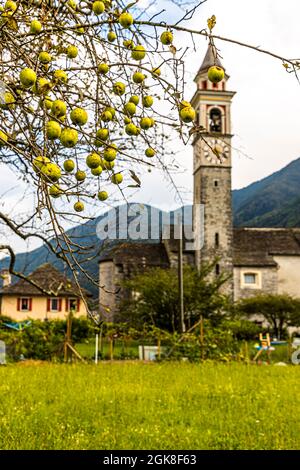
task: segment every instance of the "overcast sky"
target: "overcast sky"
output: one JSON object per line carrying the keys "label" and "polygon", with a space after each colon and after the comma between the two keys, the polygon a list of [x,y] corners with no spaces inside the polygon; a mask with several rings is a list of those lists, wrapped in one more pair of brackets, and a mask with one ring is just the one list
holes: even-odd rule
{"label": "overcast sky", "polygon": [[[232,112],[232,125],[235,136],[233,144],[233,189],[241,188],[274,172],[300,156],[300,86],[292,74],[287,74],[280,61],[260,53],[239,46],[219,41],[215,44],[220,49],[226,71],[231,77],[228,83],[228,89],[236,91]],[[300,58],[300,4],[299,0],[252,0],[248,2],[239,0],[208,0],[199,9],[191,21],[182,24],[200,30],[206,27],[206,19],[215,13],[217,19],[216,34],[258,46],[289,58]],[[161,173],[154,173],[144,176],[142,190],[134,195],[133,201],[148,203],[164,209],[171,209],[179,205]],[[25,211],[27,202],[23,197],[24,186],[14,180],[13,173],[0,166],[0,194],[9,191],[1,202],[3,210]],[[187,80],[187,99],[191,98],[195,90],[193,79],[204,57],[207,47],[205,38],[200,37],[196,39],[197,53],[191,48],[186,60]],[[180,162],[187,170],[176,178],[176,182],[179,187],[185,188],[184,199],[186,203],[192,201],[192,150],[190,146],[180,154]],[[169,9],[170,14],[160,17],[170,22],[177,20],[182,16],[182,10],[171,7],[167,0],[159,0],[159,8]],[[175,34],[175,46],[184,47],[185,43],[191,46],[190,38],[182,34]],[[140,0],[140,4],[147,8],[150,0]],[[24,250],[26,245],[16,244],[17,250]]]}

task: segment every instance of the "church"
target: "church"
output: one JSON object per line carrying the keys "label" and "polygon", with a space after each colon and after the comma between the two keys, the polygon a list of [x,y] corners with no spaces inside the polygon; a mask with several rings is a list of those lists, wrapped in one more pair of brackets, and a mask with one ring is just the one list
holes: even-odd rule
{"label": "church", "polygon": [[[229,78],[226,72],[223,80],[216,84],[210,82],[207,77],[208,69],[215,64],[226,70],[215,55],[213,49],[210,45],[201,66],[195,78],[196,90],[191,102],[197,113],[197,125],[199,132],[194,134],[193,145],[194,206],[193,229],[197,237],[202,238],[201,248],[191,251],[183,239],[183,261],[193,265],[200,269],[202,264],[218,259],[213,275],[218,276],[222,273],[229,274],[229,279],[224,288],[224,292],[231,297],[234,301],[262,293],[280,294],[285,293],[295,297],[300,297],[300,229],[270,228],[234,228],[232,210],[232,144],[231,106],[235,93],[226,89]],[[100,305],[104,306],[109,320],[113,320],[118,308],[118,303],[125,294],[120,286],[122,281],[134,273],[152,267],[160,267],[167,268],[177,265],[178,245],[172,237],[155,244],[125,243],[114,247],[99,260],[99,278],[100,286],[99,295]],[[200,205],[204,208],[203,217],[199,217],[196,208]]]}

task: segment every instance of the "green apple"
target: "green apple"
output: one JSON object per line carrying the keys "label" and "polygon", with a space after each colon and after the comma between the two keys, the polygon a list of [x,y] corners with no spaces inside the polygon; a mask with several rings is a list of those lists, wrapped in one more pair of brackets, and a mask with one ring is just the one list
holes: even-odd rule
{"label": "green apple", "polygon": [[42,30],[42,26],[41,22],[37,20],[32,20],[30,26],[30,33],[34,34],[38,34]]}
{"label": "green apple", "polygon": [[97,15],[101,15],[105,10],[105,6],[103,2],[98,0],[94,2],[93,3],[92,8],[93,12]]}
{"label": "green apple", "polygon": [[33,161],[33,168],[36,173],[39,173],[42,167],[47,164],[50,163],[50,159],[46,157],[42,156],[37,156]]}
{"label": "green apple", "polygon": [[193,107],[189,106],[191,107],[186,107],[181,110],[180,113],[180,117],[184,123],[189,123],[193,122],[196,118],[196,112]]}
{"label": "green apple", "polygon": [[81,182],[85,180],[86,178],[86,173],[83,171],[79,170],[75,173],[75,177],[78,182]]}
{"label": "green apple", "polygon": [[113,86],[113,91],[116,95],[120,96],[124,95],[126,88],[125,84],[121,82],[115,82]]}
{"label": "green apple", "polygon": [[107,36],[108,41],[112,43],[115,42],[116,38],[117,40],[117,35],[114,33],[116,32],[110,31]]}
{"label": "green apple", "polygon": [[77,4],[76,0],[67,0],[69,1],[67,3],[69,7],[76,11],[77,9]]}
{"label": "green apple", "polygon": [[146,54],[146,50],[142,45],[138,45],[134,47],[132,51],[131,56],[134,60],[139,61],[143,60],[145,58]]}
{"label": "green apple", "polygon": [[67,111],[67,107],[65,103],[61,100],[56,100],[52,102],[51,112],[52,114],[57,117],[65,116]]}
{"label": "green apple", "polygon": [[140,100],[139,96],[135,95],[133,95],[130,99],[129,101],[133,103],[137,106],[138,105]]}
{"label": "green apple", "polygon": [[83,108],[79,108],[79,107],[73,109],[70,114],[70,118],[73,124],[75,125],[82,126],[86,124],[88,120],[88,114]]}
{"label": "green apple", "polygon": [[109,122],[113,120],[113,116],[111,112],[107,110],[106,111],[102,111],[104,112],[102,113],[100,119],[104,122]]}
{"label": "green apple", "polygon": [[56,70],[54,73],[54,79],[60,83],[66,84],[68,80],[68,78],[67,73],[63,70]]}
{"label": "green apple", "polygon": [[124,113],[129,115],[131,116],[135,115],[136,111],[136,105],[134,103],[130,102],[129,102],[125,104],[124,109]]}
{"label": "green apple", "polygon": [[81,24],[77,24],[76,26],[76,30],[75,30],[78,35],[81,35],[85,33],[85,29]]}
{"label": "green apple", "polygon": [[123,43],[123,45],[126,49],[131,50],[133,49],[135,45],[133,41],[134,40],[124,40]]}
{"label": "green apple", "polygon": [[105,108],[105,112],[106,111],[110,112],[113,118],[114,118],[116,114],[116,110],[112,107],[108,106]]}
{"label": "green apple", "polygon": [[6,144],[8,140],[8,136],[1,130],[0,131],[0,147]]}
{"label": "green apple", "polygon": [[69,173],[71,173],[75,168],[75,162],[71,159],[67,159],[66,161],[65,159],[63,166],[65,171]]}
{"label": "green apple", "polygon": [[160,39],[163,45],[171,45],[173,42],[173,35],[171,31],[166,31],[161,34]]}
{"label": "green apple", "polygon": [[49,189],[49,195],[54,198],[58,198],[59,197],[63,194],[63,191],[61,190],[59,185],[55,184],[56,185],[52,185]]}
{"label": "green apple", "polygon": [[151,158],[155,156],[156,152],[153,148],[150,147],[146,149],[145,154],[148,158]]}
{"label": "green apple", "polygon": [[53,182],[57,182],[61,176],[61,171],[58,165],[54,163],[46,163],[40,168],[41,173],[45,179],[45,180],[49,181],[49,180]]}
{"label": "green apple", "polygon": [[142,72],[138,72],[138,71],[134,73],[132,78],[134,83],[139,84],[143,83],[146,77]]}
{"label": "green apple", "polygon": [[86,158],[86,162],[87,166],[91,169],[94,169],[99,167],[101,163],[101,159],[100,155],[94,152],[93,152]]}
{"label": "green apple", "polygon": [[208,73],[208,79],[213,83],[217,83],[223,80],[225,75],[224,69],[218,66],[213,66],[209,68]]}
{"label": "green apple", "polygon": [[80,201],[79,201],[75,203],[73,207],[75,208],[73,209],[77,212],[81,212],[84,211],[84,203]]}
{"label": "green apple", "polygon": [[6,1],[4,8],[5,10],[15,12],[17,8],[17,4],[13,1],[11,0],[7,0],[9,1]]}
{"label": "green apple", "polygon": [[59,138],[61,134],[61,126],[55,121],[50,121],[47,123],[46,130],[46,134],[48,139],[50,140],[54,140]]}
{"label": "green apple", "polygon": [[151,122],[150,118],[145,117],[140,120],[140,125],[143,130],[148,130],[151,126]]}
{"label": "green apple", "polygon": [[110,68],[108,64],[106,63],[102,63],[98,65],[98,72],[103,75],[105,75],[109,72]]}
{"label": "green apple", "polygon": [[161,76],[161,69],[157,67],[158,68],[154,68],[153,67],[152,72],[153,75],[158,77]]}
{"label": "green apple", "polygon": [[121,14],[119,18],[119,22],[122,27],[126,29],[131,28],[129,27],[133,24],[134,20],[131,14],[127,12],[125,12]]}
{"label": "green apple", "polygon": [[112,174],[111,181],[112,183],[118,185],[122,183],[123,179],[123,175],[121,173],[117,173],[113,175]]}
{"label": "green apple", "polygon": [[0,103],[0,108],[3,109],[7,110],[10,109],[14,109],[16,100],[15,99],[15,98],[11,92],[5,92],[4,95],[4,103]]}
{"label": "green apple", "polygon": [[102,141],[106,141],[109,137],[109,129],[103,128],[99,129],[98,129],[96,133],[96,139],[98,139]]}
{"label": "green apple", "polygon": [[147,108],[153,107],[152,106],[154,102],[154,100],[152,96],[144,96],[143,99],[143,106]]}
{"label": "green apple", "polygon": [[110,162],[104,161],[103,165],[104,167],[104,169],[109,170],[113,170],[113,169],[115,165],[115,161]]}
{"label": "green apple", "polygon": [[132,121],[131,120],[129,116],[125,116],[124,119],[124,124],[126,125],[131,124]]}
{"label": "green apple", "polygon": [[52,87],[51,83],[45,78],[41,77],[43,78],[39,78],[35,83],[32,88],[33,93],[37,95],[47,95],[51,89]]}
{"label": "green apple", "polygon": [[74,129],[69,128],[65,128],[62,132],[60,137],[60,141],[63,146],[68,148],[72,148],[73,147],[77,144],[78,140],[78,132]]}
{"label": "green apple", "polygon": [[30,88],[35,84],[37,77],[35,71],[29,68],[24,68],[20,73],[19,77],[22,84],[25,88]]}
{"label": "green apple", "polygon": [[44,100],[42,101],[44,104],[47,110],[50,110],[52,107],[53,102],[52,99],[46,96]]}
{"label": "green apple", "polygon": [[181,100],[179,107],[180,107],[180,111],[181,110],[187,107],[191,107],[191,103],[183,100],[182,102]]}
{"label": "green apple", "polygon": [[125,130],[126,134],[128,134],[130,136],[134,136],[138,135],[137,126],[132,123],[126,125]]}
{"label": "green apple", "polygon": [[98,198],[100,201],[104,201],[108,199],[108,193],[105,191],[100,191],[98,194]]}
{"label": "green apple", "polygon": [[51,62],[52,58],[51,54],[47,53],[49,52],[43,51],[41,53],[40,51],[39,58],[38,56],[40,62],[43,64],[47,64]]}
{"label": "green apple", "polygon": [[104,159],[109,162],[111,162],[115,160],[117,155],[117,150],[116,148],[112,146],[109,146],[104,150],[103,155]]}
{"label": "green apple", "polygon": [[73,59],[77,57],[78,53],[78,49],[77,47],[73,45],[69,45],[67,48],[67,56],[69,59]]}
{"label": "green apple", "polygon": [[100,176],[102,174],[103,170],[102,166],[100,165],[96,168],[92,168],[91,171],[92,175],[95,176]]}

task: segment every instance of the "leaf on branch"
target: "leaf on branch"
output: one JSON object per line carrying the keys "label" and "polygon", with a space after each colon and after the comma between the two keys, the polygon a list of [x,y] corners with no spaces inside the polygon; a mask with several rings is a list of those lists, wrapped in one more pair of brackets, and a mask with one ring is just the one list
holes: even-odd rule
{"label": "leaf on branch", "polygon": [[14,18],[9,18],[11,19],[7,20],[7,24],[9,29],[14,31],[18,31],[18,27],[17,23]]}
{"label": "leaf on branch", "polygon": [[215,26],[216,24],[216,17],[215,15],[211,15],[213,16],[207,20],[207,24],[210,31],[211,32]]}
{"label": "leaf on branch", "polygon": [[130,174],[132,179],[137,183],[138,187],[141,187],[141,182],[139,178],[132,169],[131,171],[130,169]]}
{"label": "leaf on branch", "polygon": [[175,46],[174,45],[170,45],[169,47],[170,51],[173,55],[176,55],[177,50]]}

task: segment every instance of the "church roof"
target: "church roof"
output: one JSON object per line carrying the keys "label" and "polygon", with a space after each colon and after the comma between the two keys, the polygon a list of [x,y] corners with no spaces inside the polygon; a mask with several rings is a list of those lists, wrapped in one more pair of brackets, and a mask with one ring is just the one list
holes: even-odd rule
{"label": "church roof", "polygon": [[125,265],[135,267],[155,266],[168,267],[169,263],[166,251],[162,243],[144,243],[140,242],[132,243],[125,242],[114,246],[101,256],[99,262],[109,261],[113,261],[115,265]]}
{"label": "church roof", "polygon": [[277,255],[294,256],[300,256],[300,229],[295,229],[249,228],[234,228],[233,245],[234,254],[233,258],[234,266],[277,266],[277,264],[273,257]]}
{"label": "church roof", "polygon": [[223,68],[225,71],[225,69],[220,60],[219,57],[216,56],[216,52],[213,46],[209,45],[205,56],[197,75],[198,75],[202,72],[206,72],[210,67],[216,65]]}
{"label": "church roof", "polygon": [[[80,296],[79,290],[76,284],[59,271],[52,265],[50,263],[46,263],[37,268],[34,272],[28,275],[28,278],[36,283],[40,287],[51,295],[55,296]],[[2,288],[0,294],[13,295],[18,295],[35,296],[44,295],[39,289],[25,280],[22,279],[15,283]],[[85,294],[89,295],[88,292],[84,290]]]}

